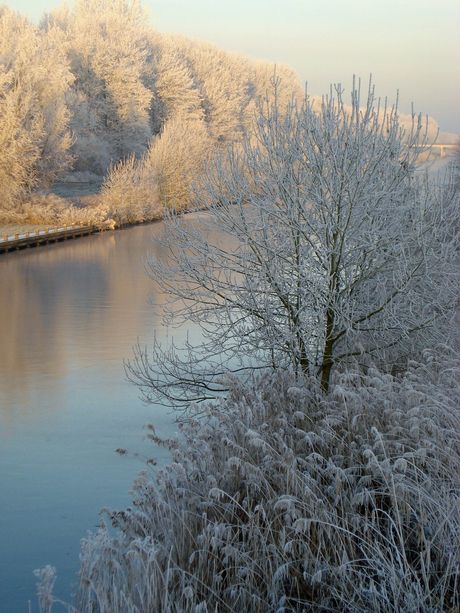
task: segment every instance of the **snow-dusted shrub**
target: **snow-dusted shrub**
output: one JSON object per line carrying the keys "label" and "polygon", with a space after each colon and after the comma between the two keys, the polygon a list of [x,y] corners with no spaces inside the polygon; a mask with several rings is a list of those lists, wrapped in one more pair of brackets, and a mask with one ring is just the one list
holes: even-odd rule
{"label": "snow-dusted shrub", "polygon": [[109,209],[109,216],[115,220],[117,226],[159,218],[163,215],[165,206],[176,211],[186,209],[189,203],[188,185],[193,176],[198,175],[210,151],[211,147],[204,122],[195,120],[184,121],[178,117],[167,122],[161,134],[151,141],[148,151],[138,159],[132,155],[111,168],[102,187],[102,201]]}
{"label": "snow-dusted shrub", "polygon": [[54,194],[48,194],[37,192],[26,199],[13,209],[10,210],[0,209],[0,223],[7,224],[29,224],[34,225],[71,223],[74,209],[66,200]]}
{"label": "snow-dusted shrub", "polygon": [[145,162],[145,157],[138,161],[133,155],[111,168],[102,186],[101,203],[108,208],[108,216],[115,221],[116,227],[156,219],[161,216],[162,210],[158,203],[158,191],[156,178]]}
{"label": "snow-dusted shrub", "polygon": [[106,512],[119,533],[112,537],[105,526],[83,541],[77,610],[84,612],[264,612],[278,611],[407,612],[457,611],[460,604],[460,469],[459,358],[426,352],[424,363],[412,363],[401,380],[375,370],[335,372],[327,395],[320,393],[317,382],[280,370],[263,375],[247,385],[233,378],[227,398],[208,406],[200,417],[190,412],[177,437],[162,441],[150,425],[150,439],[172,451],[173,461],[153,478],[148,467],[142,471],[133,486],[133,509]]}
{"label": "snow-dusted shrub", "polygon": [[158,186],[158,197],[160,205],[177,210],[182,210],[190,207],[189,186],[193,178],[199,176],[212,150],[213,145],[208,135],[205,122],[197,120],[185,120],[177,116],[166,123],[160,135],[152,141],[145,158],[145,164],[156,177]]}

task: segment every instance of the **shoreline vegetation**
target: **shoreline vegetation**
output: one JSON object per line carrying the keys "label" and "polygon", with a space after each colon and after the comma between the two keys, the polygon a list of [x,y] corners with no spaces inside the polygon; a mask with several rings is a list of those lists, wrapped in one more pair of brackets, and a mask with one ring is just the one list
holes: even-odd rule
{"label": "shoreline vegetation", "polygon": [[[163,205],[158,200],[156,180],[153,172],[148,177],[145,159],[138,161],[132,158],[118,164],[106,178],[87,172],[70,173],[64,180],[55,182],[48,190],[37,190],[15,208],[7,211],[0,207],[0,237],[12,237],[16,234],[23,234],[56,226],[70,225],[83,220],[93,225],[100,231],[119,229],[133,225],[164,220],[169,198],[165,195]],[[420,158],[422,164],[431,163],[440,158],[437,154],[429,152]],[[179,210],[188,210],[186,193],[182,193]],[[458,152],[449,156],[451,165],[457,167]],[[169,196],[170,205],[175,204],[175,193]],[[184,182],[190,181],[184,173]],[[186,182],[180,189],[186,191]],[[427,154],[430,159],[424,161]],[[143,172],[138,172],[143,165]]]}
{"label": "shoreline vegetation", "polygon": [[[201,417],[191,411],[178,436],[163,440],[151,424],[147,425],[152,442],[168,450],[174,459],[167,467],[155,469],[156,459],[149,459],[133,484],[131,507],[124,510],[102,509],[116,533],[101,519],[101,527],[82,541],[79,587],[74,606],[67,608],[75,613],[205,612],[296,613],[321,610],[344,613],[426,613],[459,611],[460,525],[458,507],[460,449],[458,400],[459,360],[456,354],[442,347],[426,352],[420,362],[412,362],[402,379],[371,369],[365,375],[358,365],[334,376],[329,393],[324,397],[314,381],[280,369],[257,377],[246,385],[232,377],[227,397],[207,406]],[[51,613],[53,604],[61,602],[52,595],[57,570],[49,565],[36,573],[41,613]]]}
{"label": "shoreline vegetation", "polygon": [[129,190],[125,191],[126,195],[124,202],[114,202],[112,197],[107,195],[107,191],[101,177],[91,181],[68,181],[56,182],[49,191],[39,190],[33,193],[15,209],[11,211],[0,211],[0,236],[20,234],[37,230],[44,230],[48,227],[71,225],[83,221],[95,227],[98,231],[118,229],[130,225],[162,219],[162,210],[158,205],[148,204],[148,200],[153,201],[154,197],[144,193],[144,201],[140,202],[136,198],[139,194],[129,194]]}
{"label": "shoreline vegetation", "polygon": [[[54,192],[47,195],[40,195],[37,200],[33,199],[14,215],[0,218],[0,237],[6,236],[10,239],[17,234],[21,235],[27,232],[32,233],[37,230],[42,231],[50,228],[68,226],[82,222],[94,226],[97,231],[104,231],[118,229],[129,226],[158,221],[162,219],[160,212],[156,215],[138,218],[134,220],[117,218],[117,216],[110,217],[107,212],[101,206],[101,194],[95,193],[82,197],[76,197],[71,195],[67,197],[57,196]],[[66,185],[72,186],[72,182]]]}
{"label": "shoreline vegetation", "polygon": [[[287,65],[252,59],[239,54],[226,51],[206,42],[155,31],[146,8],[138,0],[110,0],[106,2],[77,0],[71,6],[63,5],[44,15],[38,26],[6,5],[0,6],[0,119],[0,142],[2,153],[0,164],[0,228],[11,227],[70,224],[83,214],[96,227],[107,229],[162,218],[165,206],[180,211],[188,207],[187,185],[193,180],[199,181],[210,156],[250,137],[254,118],[259,106],[276,84],[278,112],[283,115],[292,100],[302,100],[304,89],[294,69]],[[55,188],[60,180],[100,186],[100,192],[70,198]],[[427,140],[434,143],[440,130],[434,118],[427,118]],[[398,114],[401,127],[410,132],[414,116]],[[440,132],[438,141],[455,143],[458,136]],[[318,109],[321,105],[321,96],[310,96]]]}

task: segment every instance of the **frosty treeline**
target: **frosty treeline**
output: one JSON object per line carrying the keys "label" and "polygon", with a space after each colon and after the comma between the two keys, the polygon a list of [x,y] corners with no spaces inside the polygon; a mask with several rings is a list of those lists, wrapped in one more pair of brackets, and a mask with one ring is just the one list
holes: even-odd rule
{"label": "frosty treeline", "polygon": [[[174,201],[176,206],[183,206],[186,198],[185,175],[197,169],[209,150],[235,138],[249,127],[257,100],[265,94],[275,66],[221,50],[213,45],[155,31],[147,12],[138,0],[76,0],[69,9],[65,4],[43,17],[38,26],[5,5],[0,8],[0,181],[2,188],[0,208],[14,208],[36,188],[48,185],[69,171],[109,174],[105,191],[106,201],[115,211],[121,205],[118,199],[119,192],[130,193],[138,201]],[[287,66],[277,66],[278,74],[283,77],[283,95],[286,101],[301,91],[295,72]]]}

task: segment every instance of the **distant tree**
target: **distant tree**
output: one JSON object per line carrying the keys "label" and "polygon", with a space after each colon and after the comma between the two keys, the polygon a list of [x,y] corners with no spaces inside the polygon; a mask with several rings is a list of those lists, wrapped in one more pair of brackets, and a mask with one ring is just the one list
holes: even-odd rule
{"label": "distant tree", "polygon": [[149,15],[138,0],[76,0],[71,11],[60,8],[50,14],[47,20],[64,31],[68,44],[68,52],[75,81],[69,96],[69,101],[72,106],[72,127],[76,135],[75,152],[78,159],[76,168],[83,170],[89,169],[104,173],[111,160],[115,162],[130,154],[140,154],[145,151],[151,135],[149,111],[152,94],[143,82],[146,65],[147,52],[145,34],[148,29]]}
{"label": "distant tree", "polygon": [[69,149],[71,142],[69,127],[69,116],[65,96],[72,79],[58,33],[53,29],[42,31],[8,7],[2,6],[0,10],[0,142],[1,146],[0,177],[2,188],[1,198],[4,206],[16,202],[18,198],[39,182],[51,183],[55,176],[67,168],[70,162]]}
{"label": "distant tree", "polygon": [[36,177],[33,169],[39,157],[39,150],[37,144],[41,134],[42,126],[42,119],[38,116],[33,116],[31,112],[34,106],[33,93],[20,92],[14,85],[12,71],[6,71],[2,65],[0,71],[0,181],[1,187],[0,205],[5,208],[9,208],[19,201],[31,186],[35,183]]}
{"label": "distant tree", "polygon": [[229,142],[240,133],[243,125],[242,119],[246,108],[252,97],[247,86],[250,62],[247,58],[238,54],[228,52],[204,41],[195,41],[176,35],[172,40],[178,52],[184,59],[200,93],[202,101],[202,107],[210,136],[216,142]]}
{"label": "distant tree", "polygon": [[60,29],[54,27],[50,27],[38,33],[40,49],[37,64],[34,90],[38,100],[43,120],[43,133],[40,145],[40,157],[37,166],[40,178],[49,183],[69,168],[73,162],[70,151],[73,141],[70,128],[71,115],[68,106],[67,93],[74,79],[70,71],[70,64],[67,58],[67,43]]}
{"label": "distant tree", "polygon": [[[204,41],[194,41],[181,36],[173,36],[170,41],[187,65],[191,75],[199,90],[209,133],[213,140],[222,144],[230,142],[241,135],[244,131],[250,129],[257,103],[265,97],[275,65],[265,61],[254,61],[241,54],[228,52]],[[298,97],[302,96],[302,89],[295,71],[286,65],[281,65],[276,69],[282,80],[278,93],[279,107],[284,109],[293,96]]]}
{"label": "distant tree", "polygon": [[128,365],[128,372],[149,400],[187,401],[213,397],[220,388],[218,374],[247,369],[285,366],[319,378],[323,391],[327,391],[333,367],[356,360],[364,365],[373,362],[387,370],[404,367],[407,359],[432,342],[445,340],[446,324],[458,297],[458,235],[452,231],[453,221],[459,217],[451,186],[435,182],[417,171],[417,159],[424,142],[422,120],[414,116],[409,134],[399,128],[397,108],[380,107],[370,87],[365,108],[360,108],[360,88],[353,88],[350,108],[344,105],[342,88],[336,87],[336,96],[325,97],[318,112],[307,96],[302,103],[290,105],[285,114],[279,114],[276,83],[274,99],[263,102],[253,130],[240,148],[233,147],[209,165],[203,179],[192,188],[192,207],[206,210],[192,222],[184,216],[169,216],[161,242],[167,253],[164,260],[148,259],[149,273],[169,299],[169,307],[164,314],[164,324],[176,326],[190,321],[201,328],[203,341],[195,346],[187,343],[184,350],[154,342],[153,355],[139,346],[134,362]]}
{"label": "distant tree", "polygon": [[162,125],[169,119],[191,120],[204,119],[204,110],[202,106],[202,97],[184,58],[178,51],[171,38],[162,37],[161,51],[154,64],[156,76],[155,83],[155,90],[162,108],[158,108],[159,120]]}

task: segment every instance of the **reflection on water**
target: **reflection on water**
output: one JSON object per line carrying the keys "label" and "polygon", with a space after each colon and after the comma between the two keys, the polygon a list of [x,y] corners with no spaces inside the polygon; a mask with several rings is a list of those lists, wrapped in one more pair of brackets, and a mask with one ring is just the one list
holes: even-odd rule
{"label": "reflection on water", "polygon": [[0,346],[4,348],[0,355],[0,382],[1,388],[0,425],[4,428],[9,420],[22,419],[23,415],[17,414],[32,408],[23,401],[40,388],[61,381],[74,369],[86,368],[109,361],[118,361],[126,356],[126,340],[132,345],[138,335],[152,327],[153,310],[146,307],[147,294],[155,295],[154,283],[145,276],[140,257],[155,247],[150,238],[151,230],[158,231],[160,224],[148,227],[133,228],[128,231],[97,235],[89,239],[68,242],[6,255],[0,261],[0,267],[3,290],[0,294]]}
{"label": "reflection on water", "polygon": [[142,425],[148,421],[155,423],[160,432],[173,432],[172,417],[162,407],[145,407],[139,399],[137,389],[125,381],[122,360],[132,356],[132,347],[138,337],[147,344],[160,324],[147,300],[149,295],[158,303],[163,300],[156,294],[154,282],[146,276],[140,259],[159,248],[152,243],[151,234],[161,231],[161,223],[91,236],[0,256],[0,463],[0,613],[27,612],[27,600],[32,600],[32,611],[37,611],[33,570],[49,563],[58,567],[57,593],[67,600],[78,569],[79,542],[88,529],[93,530],[98,522],[98,512],[104,506],[123,507],[130,503],[128,492],[136,472],[144,467],[141,461],[133,456],[120,458],[113,450],[123,447],[148,457],[159,452],[142,439]]}

